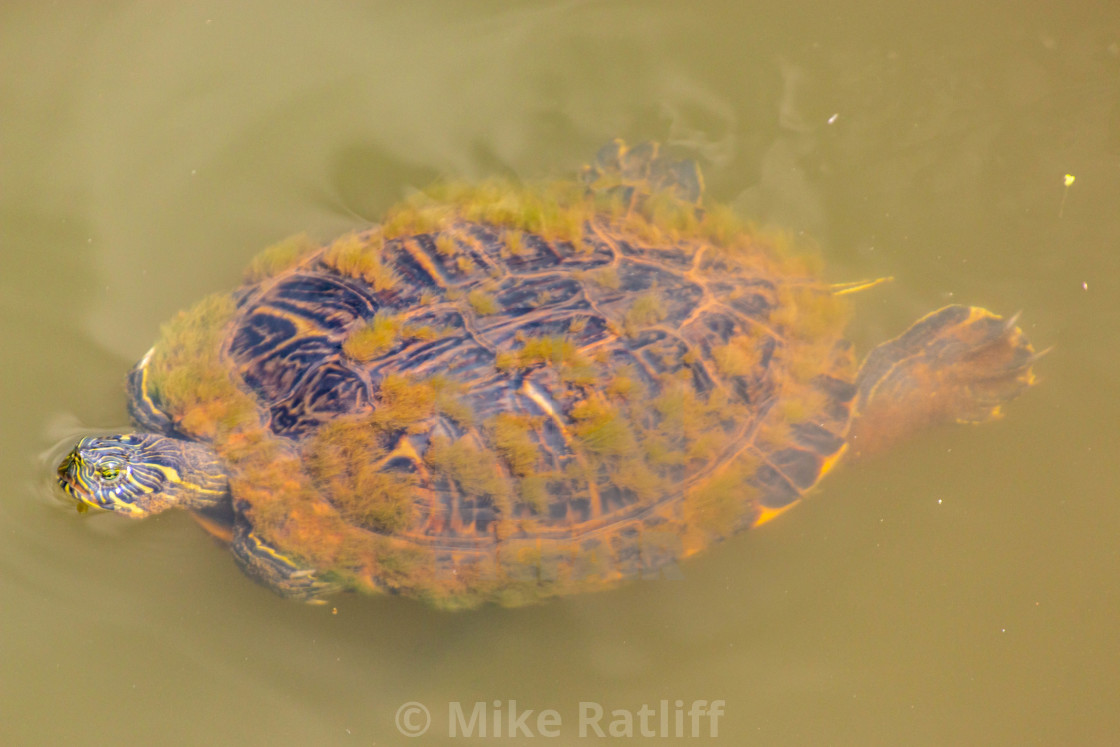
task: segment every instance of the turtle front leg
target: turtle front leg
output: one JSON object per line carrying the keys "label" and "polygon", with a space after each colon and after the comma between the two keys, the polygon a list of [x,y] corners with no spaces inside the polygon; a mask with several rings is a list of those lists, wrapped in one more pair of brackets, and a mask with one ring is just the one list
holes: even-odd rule
{"label": "turtle front leg", "polygon": [[858,376],[849,444],[856,456],[875,451],[925,426],[945,422],[977,423],[1001,417],[1003,404],[1018,396],[1035,382],[1031,368],[1039,356],[1016,324],[1017,316],[1006,320],[980,307],[952,305],[926,315],[899,337],[877,346],[868,356]]}
{"label": "turtle front leg", "polygon": [[239,518],[235,525],[231,550],[239,566],[246,575],[283,597],[315,604],[325,603],[321,597],[339,590],[341,586],[323,579],[311,569],[302,565],[267,542],[254,531],[243,518]]}

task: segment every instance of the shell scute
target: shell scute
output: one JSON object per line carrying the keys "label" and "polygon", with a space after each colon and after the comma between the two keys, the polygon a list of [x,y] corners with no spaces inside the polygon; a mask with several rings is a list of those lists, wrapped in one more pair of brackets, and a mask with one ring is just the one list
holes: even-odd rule
{"label": "shell scute", "polygon": [[[267,492],[250,488],[266,465],[232,459],[248,518],[273,544],[358,584],[455,601],[593,587],[614,579],[651,573],[750,523],[767,510],[794,502],[817,481],[826,460],[841,449],[852,394],[850,355],[829,352],[840,338],[828,324],[832,308],[816,301],[824,286],[810,277],[788,277],[770,251],[735,233],[718,246],[711,237],[729,232],[730,222],[712,225],[691,206],[673,218],[628,214],[614,202],[606,214],[582,204],[544,220],[531,210],[504,223],[479,220],[470,205],[400,214],[392,226],[354,234],[312,253],[301,248],[288,267],[256,273],[242,291],[222,352],[237,385],[253,395],[264,425],[252,438],[299,457],[287,462],[287,487]],[[233,441],[218,435],[215,447],[233,454]]]}

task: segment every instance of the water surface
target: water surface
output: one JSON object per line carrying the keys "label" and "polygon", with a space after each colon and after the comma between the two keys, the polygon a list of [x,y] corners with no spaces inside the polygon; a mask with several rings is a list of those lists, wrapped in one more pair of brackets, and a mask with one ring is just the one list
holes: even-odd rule
{"label": "water surface", "polygon": [[[561,714],[560,744],[579,744],[578,703],[632,711],[664,701],[726,700],[718,738],[731,744],[1107,744],[1120,732],[1117,563],[1120,279],[1120,14],[1108,3],[1009,12],[953,2],[918,11],[864,0],[839,13],[826,4],[743,3],[347,3],[7,4],[0,14],[0,344],[4,357],[0,459],[8,482],[0,495],[0,741],[6,744],[92,743],[400,744],[394,716],[406,701],[425,703],[434,717],[422,744],[449,741],[448,703],[486,701]],[[710,195],[818,243],[836,280],[893,275],[897,281],[861,296],[851,338],[865,351],[923,313],[951,301],[1016,312],[1037,346],[1055,349],[1039,366],[1041,383],[994,425],[931,432],[874,461],[838,471],[797,511],[684,565],[682,580],[649,582],[527,609],[440,614],[407,600],[345,596],[322,608],[284,602],[243,578],[228,556],[181,514],[134,523],[106,515],[78,516],[49,490],[49,451],[67,435],[126,426],[122,377],[171,314],[210,292],[230,287],[257,249],[301,230],[321,239],[370,223],[393,201],[438,176],[566,174],[613,136],[660,139],[703,163]]]}

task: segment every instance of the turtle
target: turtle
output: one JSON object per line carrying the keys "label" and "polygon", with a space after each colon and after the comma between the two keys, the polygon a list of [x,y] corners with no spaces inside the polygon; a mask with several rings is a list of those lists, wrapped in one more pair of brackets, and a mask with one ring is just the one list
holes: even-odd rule
{"label": "turtle", "polygon": [[297,235],[256,256],[237,289],[209,296],[163,325],[157,342],[126,376],[132,432],[82,437],[57,467],[57,481],[82,510],[96,507],[137,519],[175,507],[187,509],[230,550],[246,574],[284,597],[317,602],[340,589],[399,594],[448,608],[520,604],[672,573],[680,562],[718,541],[767,522],[801,501],[845,454],[865,454],[937,422],[986,422],[1033,384],[1037,354],[1016,322],[980,307],[954,304],[929,313],[897,337],[870,350],[860,365],[845,335],[851,295],[882,281],[826,283],[818,258],[781,234],[754,229],[727,206],[705,201],[703,177],[694,161],[674,158],[653,142],[630,145],[616,139],[575,176],[552,181],[441,182],[389,208],[381,222],[325,243]]}

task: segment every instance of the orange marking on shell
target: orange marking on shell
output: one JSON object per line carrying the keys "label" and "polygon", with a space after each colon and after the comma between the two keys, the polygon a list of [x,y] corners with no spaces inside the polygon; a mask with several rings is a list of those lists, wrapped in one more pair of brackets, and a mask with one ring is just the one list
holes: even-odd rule
{"label": "orange marking on shell", "polygon": [[[554,422],[562,435],[566,445],[575,457],[582,465],[586,466],[586,460],[578,449],[573,448],[573,441],[565,420],[562,415],[558,413],[552,404],[527,377],[521,389],[527,397],[541,408]],[[601,516],[604,512],[600,493],[594,480],[588,479],[587,484],[590,501],[590,508],[592,516]]]}
{"label": "orange marking on shell", "polygon": [[778,508],[762,507],[751,525],[752,528],[760,526],[770,521],[784,513],[794,506],[801,502],[798,500]]}
{"label": "orange marking on shell", "polygon": [[427,254],[419,249],[411,239],[404,239],[400,243],[402,249],[415,261],[422,267],[440,288],[447,288],[448,284],[442,273],[435,265]]}

